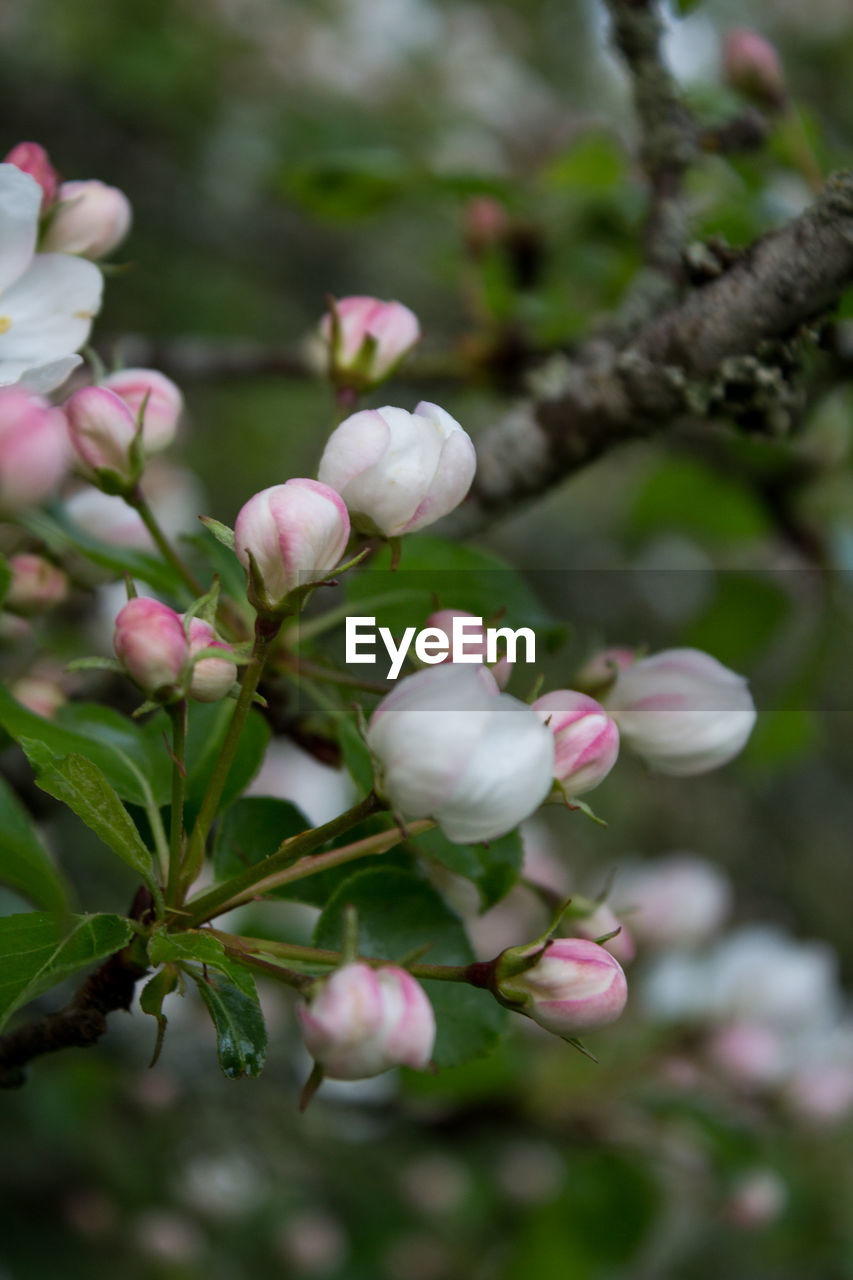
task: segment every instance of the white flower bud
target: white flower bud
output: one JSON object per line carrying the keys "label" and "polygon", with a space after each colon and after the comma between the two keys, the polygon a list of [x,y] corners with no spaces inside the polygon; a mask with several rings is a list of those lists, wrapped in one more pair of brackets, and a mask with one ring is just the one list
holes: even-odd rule
{"label": "white flower bud", "polygon": [[606,709],[618,725],[623,744],[660,772],[676,776],[698,775],[727,763],[743,748],[755,724],[756,712],[746,679],[730,671],[711,656],[693,648],[672,649],[639,660],[620,671],[614,684],[602,700]]}
{"label": "white flower bud", "polygon": [[458,843],[485,841],[505,834],[538,808],[553,785],[554,739],[531,707],[500,691],[484,667],[444,664],[403,679],[373,712],[366,741],[379,766],[382,792],[402,818],[433,818],[451,841]]}
{"label": "white flower bud", "polygon": [[390,965],[374,969],[360,961],[344,965],[319,984],[307,1004],[297,1008],[308,1050],[327,1076],[335,1079],[352,1080],[374,1076],[396,1066],[405,1065],[419,1069],[426,1067],[432,1054],[435,1036],[435,1019],[432,1007],[422,987],[406,970]]}
{"label": "white flower bud", "polygon": [[421,401],[413,413],[389,406],[376,410],[363,410],[344,420],[332,434],[322,456],[318,473],[320,480],[340,493],[349,509],[354,525],[363,532],[393,537],[427,527],[458,506],[470,488],[476,468],[474,445],[456,420],[436,405]]}
{"label": "white flower bud", "polygon": [[132,216],[130,203],[123,192],[98,180],[66,181],[59,187],[58,200],[45,233],[41,247],[43,251],[72,254],[95,260],[102,258],[123,241],[129,230]]}
{"label": "white flower bud", "polygon": [[501,968],[524,948],[513,948],[497,961],[498,990],[505,999],[546,1029],[559,1036],[572,1037],[583,1031],[607,1025],[617,1019],[623,1011],[627,1000],[627,983],[623,970],[614,956],[594,942],[578,938],[559,938],[546,944],[542,953],[533,966],[507,977],[501,977]]}

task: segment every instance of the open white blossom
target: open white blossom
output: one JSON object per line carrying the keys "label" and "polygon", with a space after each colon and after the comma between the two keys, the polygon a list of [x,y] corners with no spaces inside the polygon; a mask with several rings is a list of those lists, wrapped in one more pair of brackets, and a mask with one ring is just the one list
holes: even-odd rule
{"label": "open white blossom", "polygon": [[35,179],[12,164],[0,164],[0,387],[17,384],[44,394],[61,385],[82,359],[76,353],[88,340],[92,320],[101,306],[102,274],[93,263],[64,253],[36,253],[42,191]]}

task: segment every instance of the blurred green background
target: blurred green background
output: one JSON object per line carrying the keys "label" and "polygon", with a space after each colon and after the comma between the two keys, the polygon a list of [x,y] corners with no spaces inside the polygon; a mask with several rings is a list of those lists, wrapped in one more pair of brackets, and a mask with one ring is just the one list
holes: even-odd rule
{"label": "blurred green background", "polygon": [[[366,293],[402,299],[421,316],[426,338],[412,373],[372,402],[440,401],[477,437],[518,389],[513,351],[571,344],[616,305],[637,268],[645,191],[630,154],[633,129],[624,77],[608,51],[602,7],[568,0],[475,3],[434,0],[28,0],[0,14],[5,149],[23,137],[42,141],[66,178],[99,177],[129,194],[136,217],[94,337],[101,354],[164,367],[186,390],[190,417],[177,455],[201,475],[208,511],[227,523],[255,489],[314,470],[333,415],[327,386],[297,371],[328,294]],[[175,1012],[160,1065],[147,1073],[151,1027],[119,1015],[101,1049],[37,1063],[26,1089],[0,1096],[0,1275],[1,1279],[310,1276],[342,1280],[658,1280],[834,1280],[853,1276],[850,1125],[809,1130],[753,1100],[678,1088],[661,1068],[668,1050],[635,1018],[590,1039],[601,1066],[525,1028],[484,1061],[439,1075],[326,1089],[303,1119],[293,1105],[305,1068],[288,1002],[273,990],[264,996],[272,1036],[268,1068],[259,1082],[226,1083],[218,1074],[209,1026],[190,1000]],[[853,976],[850,926],[853,726],[849,650],[853,524],[850,392],[842,363],[812,379],[809,407],[793,438],[704,432],[623,448],[476,539],[524,571],[544,606],[571,626],[567,646],[547,660],[548,677],[561,683],[597,643],[698,644],[752,679],[763,714],[747,753],[725,772],[689,782],[655,778],[627,760],[594,796],[607,830],[581,820],[551,824],[574,885],[594,893],[624,857],[689,849],[726,867],[736,883],[736,918],[778,921],[798,936],[828,939]],[[719,73],[719,34],[733,24],[753,23],[779,46],[807,139],[825,172],[851,161],[853,20],[848,0],[705,1],[670,19],[669,55],[690,100],[710,123],[740,109]],[[694,232],[742,243],[800,211],[811,197],[784,128],[761,150],[729,160],[709,155],[689,177]],[[743,1223],[730,1207],[739,1180],[769,1167],[784,1183],[785,1207],[765,1225]],[[121,905],[131,884],[85,844],[70,867],[92,908]],[[471,253],[471,200],[498,199],[512,230],[501,247]]]}

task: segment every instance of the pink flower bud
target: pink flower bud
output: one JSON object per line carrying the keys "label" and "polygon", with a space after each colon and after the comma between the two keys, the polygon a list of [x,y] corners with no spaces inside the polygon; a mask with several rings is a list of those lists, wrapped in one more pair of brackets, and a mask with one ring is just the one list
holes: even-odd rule
{"label": "pink flower bud", "polygon": [[356,527],[365,533],[392,537],[428,526],[458,506],[470,488],[477,465],[473,443],[455,419],[438,406],[422,401],[412,413],[393,407],[361,411],[344,420],[331,435],[320,461],[319,478],[342,495]]}
{"label": "pink flower bud", "polygon": [[500,978],[501,962],[512,953],[505,952],[498,962],[498,988],[502,997],[546,1029],[560,1036],[571,1037],[583,1031],[607,1025],[620,1017],[627,1000],[627,984],[624,972],[615,957],[594,942],[576,938],[560,938],[546,944],[544,951],[533,966],[511,976]]}
{"label": "pink flower bud", "polygon": [[130,203],[123,192],[98,180],[64,182],[59,188],[58,203],[44,235],[41,247],[43,251],[78,255],[94,260],[103,258],[123,241],[129,230],[132,216]]}
{"label": "pink flower bud", "polygon": [[768,1226],[777,1220],[785,1208],[788,1198],[788,1193],[785,1184],[774,1170],[769,1168],[756,1168],[743,1175],[738,1181],[724,1207],[726,1216],[733,1225],[744,1230],[757,1230]]}
{"label": "pink flower bud", "polygon": [[[476,616],[466,611],[458,609],[443,609],[433,613],[426,619],[425,628],[438,630],[446,637],[450,650],[442,662],[452,662],[454,619],[469,619]],[[476,630],[472,628],[466,628],[464,639],[464,652],[468,655],[480,655],[485,661],[486,655],[486,630],[482,626]],[[499,688],[503,689],[509,680],[514,665],[504,655],[489,668]]]}
{"label": "pink flower bud", "polygon": [[[203,659],[193,666],[189,692],[191,697],[202,702],[213,702],[225,697],[234,684],[237,671],[233,656],[221,659],[212,657]],[[213,627],[208,623],[198,618],[192,618],[189,624],[189,645],[191,658],[201,651],[211,648],[220,649],[227,655],[234,655],[231,646],[218,638]]]}
{"label": "pink flower bud", "polygon": [[351,296],[334,302],[333,309],[324,316],[321,325],[321,334],[328,346],[331,375],[336,384],[359,392],[368,390],[386,380],[420,338],[420,325],[414,313],[398,301],[384,302],[367,296]]}
{"label": "pink flower bud", "polygon": [[723,66],[727,83],[738,92],[767,108],[777,110],[784,105],[787,93],[784,71],[777,51],[773,45],[756,31],[746,28],[737,28],[726,33],[723,44]]}
{"label": "pink flower bud", "polygon": [[432,1007],[423,989],[406,970],[391,965],[374,969],[360,961],[343,965],[318,985],[308,1002],[297,1009],[308,1050],[330,1078],[349,1080],[372,1077],[400,1064],[423,1070],[432,1055],[435,1036],[435,1019]]}
{"label": "pink flower bud", "polygon": [[139,476],[139,463],[134,457],[134,443],[137,433],[137,424],[133,414],[125,402],[113,391],[101,386],[87,386],[74,393],[64,405],[72,446],[88,477],[109,492],[116,492],[129,488]]}
{"label": "pink flower bud", "polygon": [[172,442],[183,407],[183,396],[176,384],[163,374],[154,370],[127,368],[111,374],[103,380],[102,384],[121,398],[128,407],[137,423],[144,403],[145,407],[143,422],[143,442],[146,453],[155,452],[165,448]]}
{"label": "pink flower bud", "polygon": [[627,668],[635,661],[636,655],[635,650],[625,647],[612,647],[595,653],[575,675],[575,683],[580,690],[593,696],[598,697],[613,684],[619,672]]}
{"label": "pink flower bud", "polygon": [[722,870],[709,861],[687,854],[677,854],[628,869],[619,876],[615,893],[623,913],[630,913],[632,931],[640,941],[661,948],[695,946],[706,941],[721,928],[731,909],[732,892],[728,878]]}
{"label": "pink flower bud", "polygon": [[594,942],[612,933],[616,934],[601,945],[624,966],[631,963],[636,954],[636,948],[630,932],[617,917],[610,906],[605,903],[599,903],[588,915],[569,918],[566,923],[570,925],[574,935]]}
{"label": "pink flower bud", "polygon": [[291,591],[327,577],[340,561],[349,538],[350,526],[346,508],[339,494],[325,484],[300,478],[262,490],[241,507],[235,525],[235,548],[237,556],[252,578],[251,555],[259,581],[250,586],[250,593],[259,588],[262,596],[257,602],[266,610],[280,611]]}
{"label": "pink flower bud", "polygon": [[0,388],[0,516],[11,516],[41,502],[55,491],[69,469],[70,451],[65,417],[61,410],[53,408],[41,397],[15,387]]}
{"label": "pink flower bud", "polygon": [[778,1030],[764,1023],[754,1020],[738,1020],[717,1028],[707,1044],[707,1054],[713,1064],[739,1085],[746,1088],[765,1088],[777,1082],[785,1071],[786,1057],[783,1041]]}
{"label": "pink flower bud", "polygon": [[506,208],[496,198],[489,196],[476,196],[469,200],[464,211],[464,223],[465,239],[472,254],[477,255],[499,244],[506,238],[509,228],[509,220]]}
{"label": "pink flower bud", "polygon": [[671,649],[637,661],[620,671],[615,684],[602,701],[618,725],[623,744],[642,758],[651,768],[675,776],[689,776],[704,773],[725,764],[742,750],[755,724],[756,712],[746,679],[730,671],[714,658],[696,649]]}
{"label": "pink flower bud", "polygon": [[58,185],[58,176],[51,163],[47,152],[40,144],[26,140],[14,146],[5,157],[4,163],[12,164],[35,179],[43,192],[41,208],[42,215],[55,202]]}
{"label": "pink flower bud", "polygon": [[595,700],[584,694],[569,690],[557,690],[540,697],[531,705],[555,737],[555,779],[560,782],[568,796],[578,796],[593,789],[608,775],[616,761],[619,749],[619,734],[615,723]]}
{"label": "pink flower bud", "polygon": [[116,654],[130,676],[150,699],[165,701],[180,694],[180,689],[185,677],[189,656],[189,646],[181,619],[177,613],[164,604],[149,598],[139,597],[129,601],[121,610],[116,619],[113,642]]}
{"label": "pink flower bud", "polygon": [[11,685],[10,692],[15,699],[29,710],[46,719],[52,719],[60,708],[67,702],[66,694],[57,681],[34,675],[21,677]]}
{"label": "pink flower bud", "polygon": [[552,787],[554,740],[531,707],[500,691],[484,667],[446,664],[432,667],[401,680],[376,708],[368,726],[367,743],[378,764],[381,789],[396,812],[405,818],[433,818],[452,843],[474,843],[502,836],[535,811]]}
{"label": "pink flower bud", "polygon": [[8,591],[3,602],[4,607],[17,614],[28,616],[44,612],[63,602],[68,595],[68,577],[62,570],[39,555],[33,554],[19,554],[8,559],[12,575]]}

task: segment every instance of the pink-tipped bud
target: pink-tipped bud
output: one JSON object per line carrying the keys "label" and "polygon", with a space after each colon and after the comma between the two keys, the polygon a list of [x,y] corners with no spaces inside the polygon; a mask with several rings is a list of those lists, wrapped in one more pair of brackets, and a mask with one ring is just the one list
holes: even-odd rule
{"label": "pink-tipped bud", "polygon": [[639,941],[662,949],[695,946],[707,941],[722,927],[731,909],[732,893],[730,882],[722,870],[707,860],[687,854],[676,854],[631,868],[620,874],[615,895],[623,912],[630,913],[632,931]]}
{"label": "pink-tipped bud", "polygon": [[619,733],[615,723],[595,700],[584,694],[569,690],[556,690],[537,699],[531,706],[552,732],[555,742],[555,778],[568,796],[578,796],[595,788],[609,773],[615,764],[619,749]]}
{"label": "pink-tipped bud", "polygon": [[21,677],[11,685],[10,692],[19,703],[42,718],[52,719],[58,711],[68,701],[64,691],[56,681],[36,675]]}
{"label": "pink-tipped bud", "polygon": [[337,492],[326,485],[309,479],[297,478],[259,492],[241,508],[235,524],[235,550],[249,577],[249,594],[253,604],[264,612],[283,612],[288,597],[293,591],[329,576],[341,559],[349,537],[350,527],[346,506]]}
{"label": "pink-tipped bud", "polygon": [[61,410],[53,408],[41,397],[16,387],[0,388],[0,516],[9,517],[39,503],[53,494],[68,471],[71,455],[65,417]]}
{"label": "pink-tipped bud", "polygon": [[707,1054],[712,1063],[735,1083],[747,1089],[765,1088],[777,1082],[783,1074],[786,1064],[785,1045],[779,1031],[765,1023],[754,1020],[738,1020],[718,1028],[710,1038],[706,1047]]}
{"label": "pink-tipped bud", "polygon": [[625,647],[612,647],[593,654],[576,674],[574,681],[578,689],[593,696],[598,697],[614,683],[620,671],[626,669],[635,661],[636,655],[635,650]]}
{"label": "pink-tipped bud", "polygon": [[8,563],[12,574],[10,584],[2,605],[12,612],[24,616],[30,616],[48,611],[64,601],[68,594],[68,577],[61,569],[37,554],[24,553],[11,557]]}
{"label": "pink-tipped bud", "polygon": [[464,209],[464,230],[466,242],[471,253],[476,256],[498,245],[506,239],[510,225],[506,207],[492,196],[477,196],[469,200]]}
{"label": "pink-tipped bud", "polygon": [[395,301],[384,302],[368,296],[352,296],[334,301],[321,322],[321,334],[328,347],[330,374],[336,385],[360,392],[371,389],[387,379],[420,338],[420,326],[417,318],[410,309]]}
{"label": "pink-tipped bud", "polygon": [[533,966],[513,973],[521,948],[510,949],[499,958],[496,969],[498,991],[506,1002],[557,1036],[572,1037],[583,1031],[607,1025],[620,1018],[627,1000],[627,984],[624,972],[615,957],[594,942],[577,938],[560,938],[548,943]]}
{"label": "pink-tipped bud", "polygon": [[600,944],[624,966],[632,962],[636,954],[636,947],[631,933],[619,919],[607,903],[597,903],[588,914],[581,916],[573,916],[567,922],[576,936],[595,942],[611,934],[615,935]]}
{"label": "pink-tipped bud", "polygon": [[146,453],[159,451],[167,447],[174,438],[183,406],[183,396],[176,384],[163,374],[155,370],[128,368],[113,373],[104,379],[102,385],[118,395],[129,408],[137,423],[144,404],[143,425],[143,442]]}
{"label": "pink-tipped bud", "polygon": [[757,32],[747,28],[737,28],[726,33],[723,43],[723,69],[728,84],[738,92],[762,106],[774,110],[780,109],[785,103],[787,92],[784,70],[777,50],[768,40]]}
{"label": "pink-tipped bud", "polygon": [[129,407],[114,391],[102,386],[88,386],[74,393],[64,405],[72,445],[82,469],[89,479],[107,492],[116,493],[128,490],[138,478],[141,469],[136,447],[137,422]]}
{"label": "pink-tipped bud", "polygon": [[[443,609],[433,613],[426,620],[425,629],[438,631],[447,641],[448,653],[439,659],[439,663],[454,661],[454,652],[464,655],[467,662],[476,656],[485,662],[487,654],[486,631],[481,619],[478,626],[457,621],[474,619],[475,615],[460,609]],[[505,654],[489,668],[499,688],[504,688],[509,680],[514,665]]]}
{"label": "pink-tipped bud", "polygon": [[363,532],[390,538],[428,526],[457,507],[468,493],[476,468],[476,456],[472,440],[452,416],[434,403],[420,402],[413,413],[393,406],[357,412],[343,421],[330,436],[321,459],[318,477],[342,495],[356,527]]}
{"label": "pink-tipped bud", "polygon": [[40,247],[45,251],[72,254],[95,260],[103,258],[121,243],[129,231],[132,215],[130,203],[123,192],[98,180],[65,181],[59,188],[58,201]]}
{"label": "pink-tipped bud", "polygon": [[151,700],[168,701],[180,696],[188,668],[189,646],[182,621],[178,614],[166,605],[150,598],[140,597],[129,601],[117,615],[113,640],[115,652],[128,674]]}
{"label": "pink-tipped bud", "polygon": [[202,702],[215,702],[226,696],[234,684],[237,671],[231,646],[218,638],[213,627],[208,623],[198,618],[192,618],[189,624],[189,645],[191,658],[202,651],[211,648],[222,650],[225,656],[221,659],[213,657],[204,658],[193,665],[189,691],[190,697]]}
{"label": "pink-tipped bud", "polygon": [[755,726],[756,710],[745,678],[731,671],[709,655],[693,648],[670,649],[637,661],[619,672],[615,683],[603,700],[608,712],[618,724],[623,744],[660,772],[676,776],[698,775],[724,765],[741,751]]}
{"label": "pink-tipped bud", "polygon": [[404,1065],[418,1069],[425,1069],[431,1057],[435,1038],[435,1019],[432,1007],[422,987],[406,970],[393,966],[374,969],[363,963],[355,962],[344,965],[316,987],[308,1002],[297,1009],[308,1050],[329,1078],[351,1080],[374,1076],[393,1067]]}
{"label": "pink-tipped bud", "polygon": [[50,161],[47,151],[38,142],[24,141],[13,147],[2,162],[14,165],[35,179],[42,190],[41,214],[45,213],[55,201],[59,182],[58,176]]}

